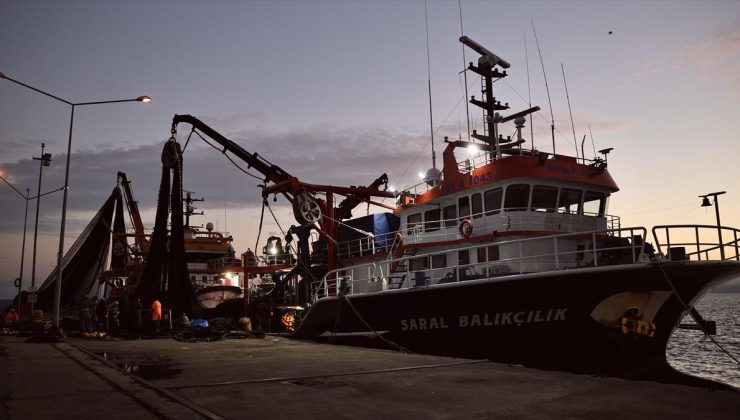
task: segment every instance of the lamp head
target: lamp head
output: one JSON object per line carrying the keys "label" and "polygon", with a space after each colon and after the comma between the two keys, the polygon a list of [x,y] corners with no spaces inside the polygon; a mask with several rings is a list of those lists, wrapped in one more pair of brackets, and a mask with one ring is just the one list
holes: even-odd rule
{"label": "lamp head", "polygon": [[147,103],[151,101],[152,99],[151,97],[144,95],[136,98],[136,101],[144,103]]}

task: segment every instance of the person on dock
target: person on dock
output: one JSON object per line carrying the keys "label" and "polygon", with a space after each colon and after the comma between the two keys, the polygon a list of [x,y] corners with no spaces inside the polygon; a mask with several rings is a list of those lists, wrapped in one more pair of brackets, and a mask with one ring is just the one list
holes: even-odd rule
{"label": "person on dock", "polygon": [[107,299],[101,298],[97,304],[95,308],[96,316],[99,324],[98,329],[102,331],[108,331],[108,308],[106,300]]}
{"label": "person on dock", "polygon": [[6,313],[4,319],[4,323],[6,327],[11,328],[15,326],[19,319],[19,317],[14,308],[11,307]]}
{"label": "person on dock", "polygon": [[130,308],[130,330],[134,337],[141,338],[142,319],[142,315],[143,307],[140,298],[136,298],[131,301]]}
{"label": "person on dock", "polygon": [[98,297],[94,296],[91,301],[90,310],[90,321],[91,331],[98,331],[98,321],[96,308],[97,308],[98,301]]}
{"label": "person on dock", "polygon": [[79,305],[78,308],[79,325],[80,333],[87,333],[92,332],[91,321],[91,314],[92,302],[88,296],[84,296]]}
{"label": "person on dock", "polygon": [[155,299],[152,303],[151,308],[151,316],[152,326],[155,334],[159,334],[160,323],[162,316],[162,306],[159,300]]}
{"label": "person on dock", "polygon": [[119,304],[117,300],[113,299],[108,306],[108,316],[110,332],[115,333],[119,332]]}

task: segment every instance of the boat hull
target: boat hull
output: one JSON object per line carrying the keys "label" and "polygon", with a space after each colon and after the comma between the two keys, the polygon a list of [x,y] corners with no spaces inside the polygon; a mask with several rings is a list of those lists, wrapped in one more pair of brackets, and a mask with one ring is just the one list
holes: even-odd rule
{"label": "boat hull", "polygon": [[633,377],[647,377],[664,371],[667,366],[665,348],[673,330],[685,313],[686,305],[690,306],[712,286],[740,276],[740,262],[668,262],[581,269],[510,276],[384,292],[325,298],[318,301],[310,308],[295,334],[296,338],[373,346],[400,346],[412,352],[471,358],[483,358],[535,367]]}
{"label": "boat hull", "polygon": [[210,309],[217,307],[220,304],[228,300],[239,298],[243,296],[243,292],[241,288],[236,286],[219,285],[221,286],[210,286],[199,289],[195,292],[198,302],[203,308]]}

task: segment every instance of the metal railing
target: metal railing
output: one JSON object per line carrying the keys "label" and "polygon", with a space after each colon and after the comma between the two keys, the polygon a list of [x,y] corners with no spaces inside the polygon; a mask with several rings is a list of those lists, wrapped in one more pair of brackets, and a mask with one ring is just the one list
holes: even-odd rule
{"label": "metal railing", "polygon": [[459,232],[460,223],[464,220],[469,220],[473,223],[475,235],[516,230],[540,230],[533,227],[537,225],[533,219],[542,218],[542,230],[548,230],[591,231],[600,229],[617,230],[621,228],[620,217],[612,215],[601,215],[594,213],[577,213],[561,211],[544,212],[526,211],[530,208],[497,210],[494,214],[490,210],[462,217],[404,224],[396,231],[358,239],[342,242],[336,245],[339,259],[345,258],[363,256],[389,251],[396,239],[397,234],[401,234],[407,243],[413,243],[456,240],[462,238]]}
{"label": "metal railing", "polygon": [[[645,227],[634,227],[569,233],[493,242],[460,247],[431,253],[387,259],[355,266],[341,268],[330,271],[319,281],[313,284],[314,299],[335,295],[340,292],[344,294],[361,293],[392,289],[402,289],[508,275],[620,264],[631,264],[646,260],[644,239],[647,233]],[[450,253],[457,259],[461,251],[467,251],[468,258],[474,254],[479,261],[471,263],[439,264],[438,259],[446,259]],[[379,288],[369,287],[370,281],[383,285]]]}
{"label": "metal railing", "polygon": [[740,230],[731,227],[704,225],[661,225],[653,227],[652,232],[658,251],[672,260],[733,260],[740,261]]}

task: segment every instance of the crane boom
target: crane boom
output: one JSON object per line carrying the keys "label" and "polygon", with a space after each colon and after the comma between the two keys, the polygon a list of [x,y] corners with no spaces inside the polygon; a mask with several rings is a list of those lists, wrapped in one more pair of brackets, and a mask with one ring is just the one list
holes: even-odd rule
{"label": "crane boom", "polygon": [[269,181],[273,183],[278,183],[290,180],[292,176],[280,167],[271,163],[257,154],[249,152],[234,142],[228,139],[192,115],[174,115],[172,123],[172,128],[174,131],[179,123],[187,123],[199,130],[225,148],[221,152],[229,151],[242,160],[247,163],[248,167],[253,168],[265,176],[265,181]]}
{"label": "crane boom", "polygon": [[133,193],[126,175],[124,172],[118,172],[117,176],[124,190],[125,199],[135,232],[135,242],[138,246],[140,250],[145,256],[148,251],[149,247],[149,242],[145,233],[144,227],[138,207],[137,201],[134,198]]}

